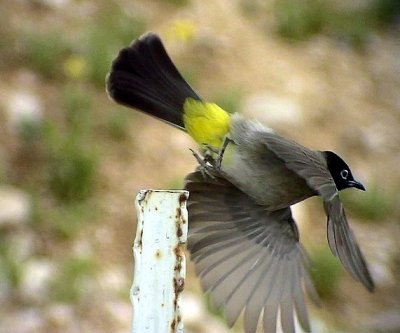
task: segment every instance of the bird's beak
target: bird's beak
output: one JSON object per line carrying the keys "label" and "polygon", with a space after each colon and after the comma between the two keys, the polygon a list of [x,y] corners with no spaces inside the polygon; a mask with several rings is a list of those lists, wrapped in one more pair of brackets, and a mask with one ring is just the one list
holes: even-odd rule
{"label": "bird's beak", "polygon": [[353,187],[358,189],[364,191],[366,190],[363,184],[360,182],[354,180],[352,181],[348,181],[348,183],[349,187]]}

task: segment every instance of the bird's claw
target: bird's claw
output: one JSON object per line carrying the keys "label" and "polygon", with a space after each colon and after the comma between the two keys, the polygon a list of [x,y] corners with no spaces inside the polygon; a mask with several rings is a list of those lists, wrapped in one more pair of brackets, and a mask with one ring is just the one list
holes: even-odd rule
{"label": "bird's claw", "polygon": [[227,136],[226,136],[222,145],[221,148],[218,149],[212,146],[208,145],[206,145],[207,151],[209,151],[217,155],[217,157],[216,159],[212,159],[214,168],[219,172],[220,172],[223,158],[224,156],[225,151],[229,143],[234,142]]}
{"label": "bird's claw", "polygon": [[233,142],[229,137],[225,137],[224,141],[221,148],[217,148],[208,144],[204,144],[205,151],[204,156],[201,156],[196,152],[192,149],[190,149],[193,155],[196,159],[199,164],[201,173],[204,177],[207,176],[215,180],[216,176],[214,175],[218,175],[221,171],[222,162],[225,151],[229,143]]}
{"label": "bird's claw", "polygon": [[200,168],[200,172],[202,173],[203,177],[209,177],[214,180],[216,179],[215,175],[214,175],[216,170],[214,164],[215,160],[213,159],[211,155],[207,154],[203,157],[200,156],[197,152],[190,148],[189,148],[193,155],[196,159],[198,163]]}

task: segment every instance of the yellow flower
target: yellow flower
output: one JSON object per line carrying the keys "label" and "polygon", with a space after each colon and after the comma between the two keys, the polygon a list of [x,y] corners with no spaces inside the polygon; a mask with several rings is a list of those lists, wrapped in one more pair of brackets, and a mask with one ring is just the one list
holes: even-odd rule
{"label": "yellow flower", "polygon": [[64,61],[63,66],[63,70],[65,75],[70,79],[77,80],[81,79],[85,77],[87,72],[87,63],[84,57],[75,54],[70,56]]}
{"label": "yellow flower", "polygon": [[195,24],[192,20],[188,19],[180,19],[175,21],[174,21],[169,29],[169,34],[172,38],[184,41],[186,42],[192,40],[196,32],[196,28]]}

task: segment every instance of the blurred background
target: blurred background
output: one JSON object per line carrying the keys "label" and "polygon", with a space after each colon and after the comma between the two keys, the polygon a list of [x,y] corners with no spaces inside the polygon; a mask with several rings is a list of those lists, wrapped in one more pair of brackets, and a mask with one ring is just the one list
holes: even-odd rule
{"label": "blurred background", "polygon": [[[134,202],[137,192],[144,188],[174,189],[183,187],[183,177],[197,165],[188,149],[196,145],[184,133],[134,111],[112,104],[105,94],[104,81],[112,60],[120,49],[144,32],[153,31],[161,35],[170,54],[186,78],[205,99],[216,102],[231,112],[239,111],[272,127],[278,132],[311,148],[337,151],[351,166],[356,177],[366,185],[367,192],[350,190],[342,194],[350,222],[369,264],[377,285],[375,293],[370,294],[347,274],[327,247],[325,218],[320,199],[313,198],[295,207],[295,215],[301,229],[301,239],[314,261],[312,273],[322,300],[320,309],[310,303],[314,332],[400,332],[400,125],[400,2],[396,0],[270,0],[224,0],[206,1],[184,0],[17,0],[0,2],[0,229],[0,332],[129,332],[131,320],[129,294],[132,278],[132,245],[136,228]],[[189,264],[183,309],[186,332],[228,332],[220,313],[210,307]],[[240,332],[240,322],[232,331]]]}

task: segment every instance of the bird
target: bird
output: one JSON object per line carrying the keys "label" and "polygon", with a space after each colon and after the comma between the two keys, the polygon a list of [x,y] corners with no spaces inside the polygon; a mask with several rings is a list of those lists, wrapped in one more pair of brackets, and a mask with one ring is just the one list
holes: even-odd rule
{"label": "bird", "polygon": [[223,308],[227,324],[232,327],[242,313],[245,333],[254,333],[260,321],[265,333],[276,333],[278,322],[285,333],[296,332],[295,317],[304,331],[311,332],[311,327],[304,294],[319,305],[319,298],[309,273],[311,262],[300,241],[299,231],[292,215],[291,206],[313,196],[321,196],[327,219],[327,238],[330,249],[354,279],[362,283],[368,291],[373,291],[375,286],[366,262],[348,222],[339,194],[342,189],[353,188],[365,191],[363,184],[355,179],[347,163],[338,155],[331,151],[312,150],[290,139],[282,137],[271,128],[237,113],[229,113],[216,104],[208,102],[199,96],[183,77],[169,56],[160,37],[151,32],[143,35],[121,50],[113,61],[106,79],[106,91],[114,102],[145,113],[188,133],[198,145],[200,153],[192,151],[199,163],[195,170],[186,176],[184,188],[190,192],[187,206],[189,219],[189,233],[187,246],[204,290],[209,293],[215,308]]}

